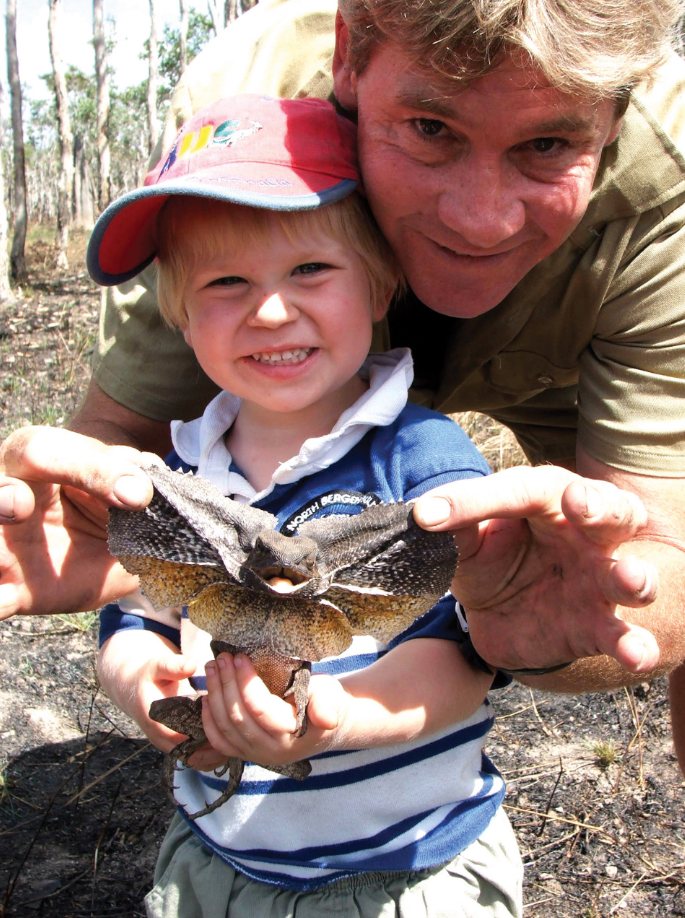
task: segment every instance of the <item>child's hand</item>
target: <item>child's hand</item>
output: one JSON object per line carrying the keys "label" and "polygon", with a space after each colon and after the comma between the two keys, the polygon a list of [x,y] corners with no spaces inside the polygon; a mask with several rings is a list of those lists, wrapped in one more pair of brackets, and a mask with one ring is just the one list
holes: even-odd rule
{"label": "child's hand", "polygon": [[[155,746],[166,753],[187,737],[173,731],[150,719],[148,712],[151,702],[160,698],[196,694],[187,681],[197,667],[192,659],[179,653],[173,643],[152,631],[131,630],[114,633],[105,643],[99,652],[98,673],[102,687],[113,702],[136,722]],[[193,755],[191,762],[193,767],[210,770],[224,763],[225,757],[208,748]]]}
{"label": "child's hand", "polygon": [[208,742],[226,756],[235,756],[265,765],[289,764],[329,748],[341,719],[344,702],[344,692],[338,680],[326,675],[312,676],[309,686],[309,703],[307,711],[307,733],[301,737],[295,736],[296,722],[294,706],[287,700],[270,693],[263,681],[258,677],[248,656],[223,653],[206,665],[208,694],[203,701],[203,723]]}

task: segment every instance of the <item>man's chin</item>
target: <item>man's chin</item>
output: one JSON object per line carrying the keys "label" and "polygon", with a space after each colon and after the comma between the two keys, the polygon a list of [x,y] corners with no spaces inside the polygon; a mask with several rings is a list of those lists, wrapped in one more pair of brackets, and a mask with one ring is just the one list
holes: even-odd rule
{"label": "man's chin", "polygon": [[515,285],[494,290],[483,290],[473,291],[466,288],[460,288],[456,290],[453,285],[447,289],[439,288],[434,281],[418,278],[413,282],[410,277],[408,282],[411,289],[421,302],[435,312],[455,318],[474,318],[488,312],[497,307]]}

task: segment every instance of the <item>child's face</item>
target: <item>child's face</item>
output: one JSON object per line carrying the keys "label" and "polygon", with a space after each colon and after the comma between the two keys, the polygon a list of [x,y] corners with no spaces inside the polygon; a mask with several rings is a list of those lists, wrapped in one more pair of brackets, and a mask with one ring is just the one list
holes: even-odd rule
{"label": "child's face", "polygon": [[372,309],[369,281],[361,259],[351,248],[326,235],[293,242],[288,240],[275,217],[270,216],[266,241],[258,243],[246,242],[237,252],[232,244],[189,276],[183,297],[189,319],[183,333],[206,373],[222,388],[268,411],[277,413],[301,411],[316,405],[324,413],[328,405],[335,416],[355,401],[359,393],[356,374],[367,355],[371,343],[372,322],[382,318],[385,308]]}

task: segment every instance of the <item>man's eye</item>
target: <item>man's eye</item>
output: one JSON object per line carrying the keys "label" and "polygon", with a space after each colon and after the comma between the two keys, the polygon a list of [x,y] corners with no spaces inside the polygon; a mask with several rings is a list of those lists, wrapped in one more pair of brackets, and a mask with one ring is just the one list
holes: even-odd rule
{"label": "man's eye", "polygon": [[535,152],[540,153],[547,153],[551,152],[559,146],[561,142],[558,138],[548,137],[540,137],[542,138],[537,138],[530,143]]}
{"label": "man's eye", "polygon": [[310,263],[306,263],[298,266],[294,269],[293,274],[306,275],[312,275],[324,270],[327,266],[326,264],[317,262],[312,262]]}
{"label": "man's eye", "polygon": [[236,276],[223,276],[213,280],[206,286],[234,286],[246,282],[244,278]]}
{"label": "man's eye", "polygon": [[417,119],[416,123],[418,131],[425,136],[431,137],[439,135],[443,130],[445,126],[443,122],[435,119]]}

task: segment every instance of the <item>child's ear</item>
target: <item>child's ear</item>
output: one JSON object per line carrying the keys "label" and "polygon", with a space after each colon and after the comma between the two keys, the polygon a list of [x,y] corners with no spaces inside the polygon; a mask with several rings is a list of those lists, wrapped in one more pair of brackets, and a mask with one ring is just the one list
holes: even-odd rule
{"label": "child's ear", "polygon": [[373,306],[372,313],[372,321],[375,323],[381,321],[386,316],[391,302],[398,287],[396,287],[391,290],[388,290],[385,295],[379,296]]}
{"label": "child's ear", "polygon": [[180,329],[186,342],[191,348],[193,347],[190,329],[188,325],[184,326],[180,326]]}

